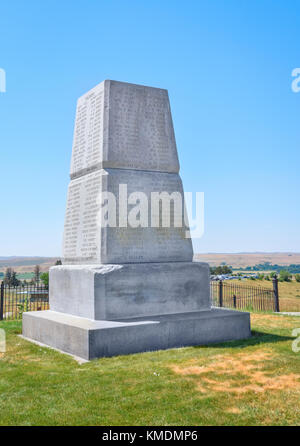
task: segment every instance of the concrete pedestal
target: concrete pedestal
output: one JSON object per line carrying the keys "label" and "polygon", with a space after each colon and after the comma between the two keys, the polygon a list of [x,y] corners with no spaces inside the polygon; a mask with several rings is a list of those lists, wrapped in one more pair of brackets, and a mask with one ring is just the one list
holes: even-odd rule
{"label": "concrete pedestal", "polygon": [[250,336],[250,314],[223,309],[211,309],[209,275],[208,265],[204,263],[190,262],[171,262],[169,263],[156,263],[90,266],[86,265],[79,266],[74,265],[53,267],[50,271],[50,311],[23,313],[23,336],[87,360],[99,357],[134,353],[148,351],[246,338]]}
{"label": "concrete pedestal", "polygon": [[213,308],[208,311],[182,313],[154,316],[150,318],[145,317],[125,319],[120,319],[112,321],[98,321],[51,311],[23,313],[23,336],[36,341],[87,360],[102,357],[106,357],[178,347],[190,346],[241,339],[250,337],[250,320],[249,313]]}

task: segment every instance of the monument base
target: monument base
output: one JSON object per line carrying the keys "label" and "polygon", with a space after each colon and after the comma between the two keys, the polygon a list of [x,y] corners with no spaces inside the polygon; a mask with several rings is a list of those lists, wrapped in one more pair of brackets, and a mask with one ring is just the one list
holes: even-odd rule
{"label": "monument base", "polygon": [[200,345],[243,339],[250,337],[250,313],[217,308],[212,308],[211,310],[124,319],[110,320],[95,320],[52,311],[27,312],[23,314],[23,336],[62,351],[87,360],[102,357],[107,357],[180,347]]}
{"label": "monument base", "polygon": [[136,263],[126,264],[82,265],[63,265],[50,268],[50,309],[56,312],[70,314],[89,319],[101,321],[106,320],[115,320],[158,315],[209,310],[211,306],[210,295],[210,280],[209,265],[204,262],[185,262]]}

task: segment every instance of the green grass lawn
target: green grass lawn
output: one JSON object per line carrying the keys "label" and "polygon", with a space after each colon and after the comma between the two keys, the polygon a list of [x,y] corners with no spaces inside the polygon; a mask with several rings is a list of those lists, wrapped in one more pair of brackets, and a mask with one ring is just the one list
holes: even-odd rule
{"label": "green grass lawn", "polygon": [[7,352],[0,355],[0,425],[298,425],[300,418],[300,354],[292,351],[292,330],[300,326],[300,318],[266,314],[251,314],[253,337],[249,340],[204,347],[183,348],[96,360],[80,365],[72,358],[47,348],[42,348],[17,337],[21,332],[21,322],[8,321],[0,323],[0,327],[7,331]]}

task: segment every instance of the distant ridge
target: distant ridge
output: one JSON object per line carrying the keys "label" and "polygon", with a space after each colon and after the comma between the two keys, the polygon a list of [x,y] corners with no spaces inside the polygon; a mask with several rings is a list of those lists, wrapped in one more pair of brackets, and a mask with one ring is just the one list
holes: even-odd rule
{"label": "distant ridge", "polygon": [[29,256],[0,256],[0,260],[11,260],[18,259],[16,260],[23,259],[52,259],[57,257],[52,257],[34,256],[35,257]]}
{"label": "distant ridge", "polygon": [[294,251],[255,251],[251,252],[243,251],[241,252],[212,252],[198,253],[195,255],[240,255],[238,254],[247,255],[255,255],[259,254],[274,255],[281,255],[285,254],[290,255],[299,255],[300,253],[300,252]]}
{"label": "distant ridge", "polygon": [[239,253],[198,253],[194,255],[194,260],[199,261],[208,262],[212,266],[217,266],[223,263],[230,265],[236,268],[241,267],[253,266],[258,264],[262,264],[268,262],[271,264],[285,265],[296,264],[300,264],[300,252],[241,252]]}
{"label": "distant ridge", "polygon": [[43,257],[37,256],[33,257],[27,256],[0,256],[0,271],[4,271],[8,267],[12,267],[17,272],[29,272],[33,271],[33,267],[36,265],[41,265],[41,271],[45,271],[49,269],[53,265],[54,265],[56,261],[60,257]]}
{"label": "distant ridge", "polygon": [[[236,253],[196,253],[193,258],[197,261],[207,262],[212,266],[217,266],[224,262],[228,265],[235,267],[241,267],[252,266],[263,263],[268,262],[272,264],[285,265],[296,264],[300,264],[300,253],[296,252],[240,252]],[[0,256],[0,271],[4,271],[8,267],[12,267],[18,272],[31,272],[36,264],[40,265],[42,271],[47,271],[61,257],[23,256]]]}

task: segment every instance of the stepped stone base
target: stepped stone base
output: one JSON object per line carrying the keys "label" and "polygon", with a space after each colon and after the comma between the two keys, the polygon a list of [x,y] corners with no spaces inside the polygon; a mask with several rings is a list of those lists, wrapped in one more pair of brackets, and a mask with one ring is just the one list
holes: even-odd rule
{"label": "stepped stone base", "polygon": [[50,272],[50,310],[94,320],[114,320],[122,318],[140,317],[167,314],[209,310],[211,305],[210,300],[209,266],[205,262],[173,262],[93,265],[66,265],[51,267]]}
{"label": "stepped stone base", "polygon": [[179,347],[200,345],[225,341],[243,339],[250,337],[250,317],[249,313],[223,309],[212,308],[211,310],[132,318],[111,320],[95,320],[52,311],[27,312],[23,314],[23,336],[36,341],[87,360],[104,357]]}

